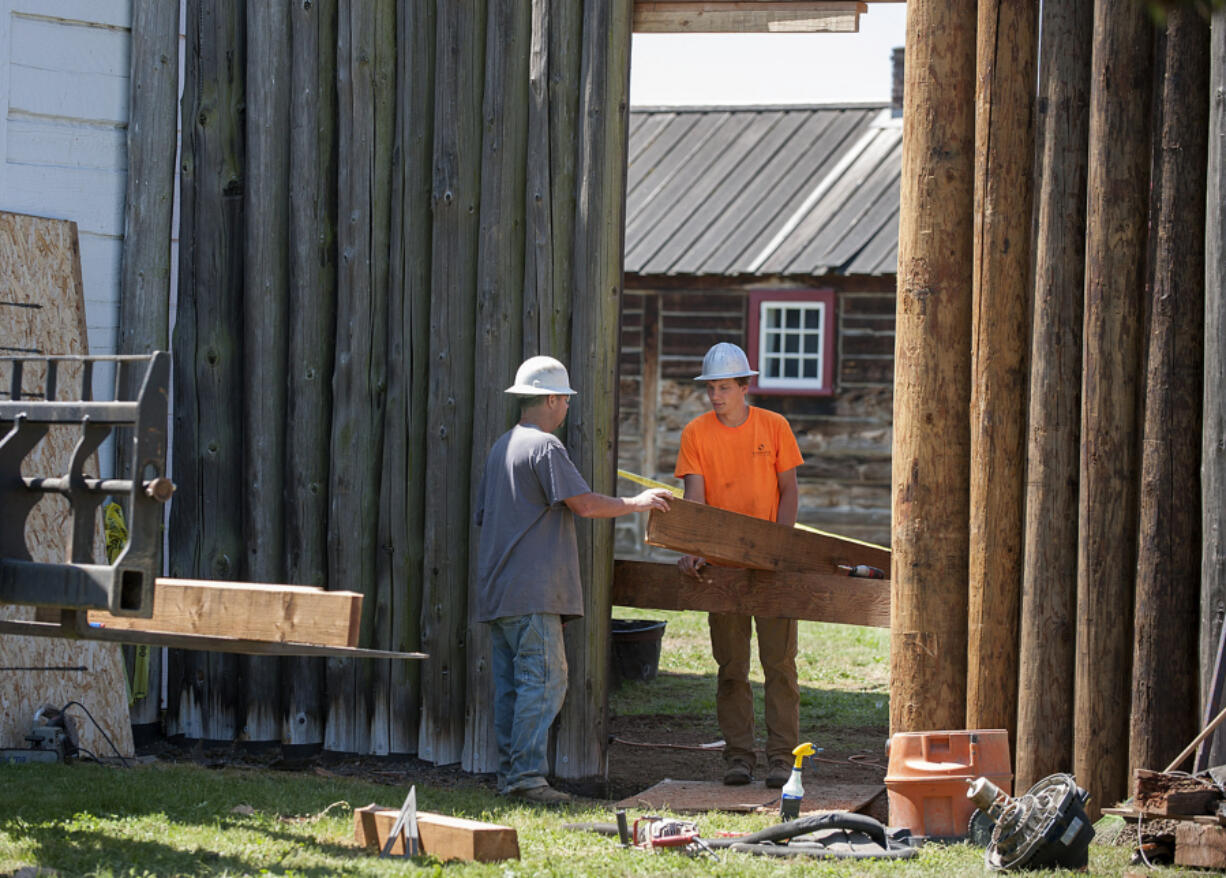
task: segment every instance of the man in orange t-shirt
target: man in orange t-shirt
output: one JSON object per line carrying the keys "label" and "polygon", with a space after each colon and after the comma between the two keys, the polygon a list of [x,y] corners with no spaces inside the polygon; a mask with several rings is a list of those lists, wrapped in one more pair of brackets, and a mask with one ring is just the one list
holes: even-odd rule
{"label": "man in orange t-shirt", "polygon": [[[799,508],[796,468],[802,460],[794,435],[783,416],[747,404],[749,377],[756,374],[739,346],[721,342],[708,350],[698,381],[704,381],[713,410],[689,422],[682,434],[675,476],[684,480],[684,499],[792,526]],[[765,679],[765,716],[767,728],[768,787],[780,788],[788,780],[799,735],[799,694],[796,669],[797,627],[796,620],[711,613],[709,619],[713,655],[718,665],[717,718],[725,740],[723,782],[732,786],[751,782],[756,759],[752,690],[748,681],[752,626],[756,623],[760,657]],[[678,563],[683,572],[697,577],[706,559],[686,555]]]}

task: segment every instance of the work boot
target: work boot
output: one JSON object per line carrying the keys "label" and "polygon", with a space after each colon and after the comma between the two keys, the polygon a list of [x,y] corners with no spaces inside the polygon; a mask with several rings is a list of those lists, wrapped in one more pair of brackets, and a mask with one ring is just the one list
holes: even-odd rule
{"label": "work boot", "polygon": [[775,759],[770,761],[770,765],[765,782],[767,787],[772,788],[782,788],[787,782],[791,774],[792,766],[787,760],[781,759]]}
{"label": "work boot", "polygon": [[734,760],[728,763],[723,776],[723,784],[732,786],[736,786],[749,784],[752,778],[752,773],[748,764],[741,760]]}
{"label": "work boot", "polygon": [[512,797],[536,804],[551,806],[565,805],[571,803],[571,796],[546,784],[538,786],[513,790],[508,794]]}

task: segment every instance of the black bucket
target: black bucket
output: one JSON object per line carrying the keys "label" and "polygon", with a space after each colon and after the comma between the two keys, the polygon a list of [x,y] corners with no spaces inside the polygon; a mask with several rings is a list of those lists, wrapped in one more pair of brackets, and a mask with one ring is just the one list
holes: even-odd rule
{"label": "black bucket", "polygon": [[651,681],[657,676],[662,640],[666,624],[664,620],[633,620],[611,619],[612,665],[615,680]]}

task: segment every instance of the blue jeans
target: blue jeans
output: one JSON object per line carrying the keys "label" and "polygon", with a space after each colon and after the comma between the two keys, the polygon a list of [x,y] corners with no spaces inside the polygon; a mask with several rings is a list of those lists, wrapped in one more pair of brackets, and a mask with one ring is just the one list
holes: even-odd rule
{"label": "blue jeans", "polygon": [[560,615],[552,614],[532,614],[495,619],[490,624],[492,647],[492,667],[495,691],[494,714],[499,757],[498,782],[499,791],[505,793],[547,785],[547,748],[550,728],[562,705],[567,687],[567,667]]}

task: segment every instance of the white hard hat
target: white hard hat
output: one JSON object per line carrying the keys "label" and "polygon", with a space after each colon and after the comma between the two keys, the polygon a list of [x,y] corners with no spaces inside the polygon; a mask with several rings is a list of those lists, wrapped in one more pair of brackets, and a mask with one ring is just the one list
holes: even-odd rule
{"label": "white hard hat", "polygon": [[750,368],[747,356],[738,345],[726,342],[720,342],[711,347],[704,357],[702,374],[696,377],[696,381],[712,381],[758,375],[757,371]]}
{"label": "white hard hat", "polygon": [[577,392],[570,387],[567,370],[561,362],[549,356],[534,356],[524,361],[517,370],[515,384],[505,390],[506,393],[522,396],[573,395]]}

